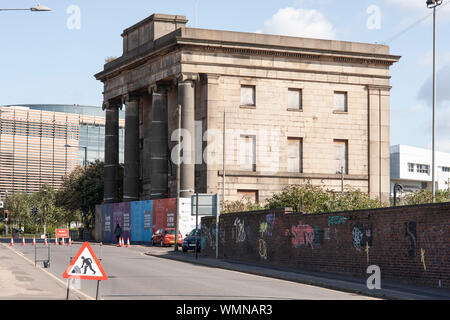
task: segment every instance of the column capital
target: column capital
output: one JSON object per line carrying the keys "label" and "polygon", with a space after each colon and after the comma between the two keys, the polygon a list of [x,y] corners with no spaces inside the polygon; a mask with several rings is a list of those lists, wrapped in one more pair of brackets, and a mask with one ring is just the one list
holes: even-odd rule
{"label": "column capital", "polygon": [[127,104],[130,102],[137,102],[139,100],[140,96],[138,94],[134,93],[127,93],[122,96],[122,104],[126,105]]}
{"label": "column capital", "polygon": [[123,104],[122,106],[122,102],[123,101],[115,99],[117,100],[108,100],[104,101],[102,105],[102,111],[109,110],[116,108],[122,110]]}
{"label": "column capital", "polygon": [[177,77],[177,81],[178,83],[191,82],[195,82],[199,80],[200,78],[198,73],[180,73]]}
{"label": "column capital", "polygon": [[155,93],[165,93],[171,90],[173,86],[173,83],[169,81],[160,81],[162,82],[157,82],[150,85],[149,85],[148,89],[148,93],[151,95]]}
{"label": "column capital", "polygon": [[377,90],[377,91],[379,90],[386,91],[390,92],[392,88],[392,86],[375,85],[368,84],[370,85],[366,85],[366,87],[368,91]]}

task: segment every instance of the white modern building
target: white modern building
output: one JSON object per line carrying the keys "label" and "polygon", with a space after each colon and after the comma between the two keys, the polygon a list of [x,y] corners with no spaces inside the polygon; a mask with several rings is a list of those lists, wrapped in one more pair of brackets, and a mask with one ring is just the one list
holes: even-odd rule
{"label": "white modern building", "polygon": [[[425,189],[431,190],[432,184],[432,150],[402,145],[391,146],[390,153],[391,183],[391,193],[393,193],[393,188],[396,183],[401,184],[404,192],[413,192]],[[436,190],[444,190],[450,188],[450,153],[436,152],[436,165],[435,176]]]}

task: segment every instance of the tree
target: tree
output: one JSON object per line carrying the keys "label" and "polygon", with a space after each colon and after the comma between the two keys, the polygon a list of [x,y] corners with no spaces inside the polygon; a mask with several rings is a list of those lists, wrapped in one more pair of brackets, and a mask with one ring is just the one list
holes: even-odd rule
{"label": "tree", "polygon": [[[407,194],[405,197],[400,200],[400,204],[403,205],[417,205],[422,204],[433,203],[433,201],[432,192],[428,190],[423,190]],[[442,202],[450,202],[450,194],[449,190],[437,190],[436,193],[436,201],[437,203]]]}
{"label": "tree", "polygon": [[[84,192],[86,192],[86,201],[87,205],[86,210],[87,214],[85,218],[85,227],[89,228],[93,226],[95,217],[95,206],[103,203],[104,183],[104,163],[98,160],[95,161],[88,164],[86,168],[86,177],[85,179],[84,167],[80,166],[76,167],[70,174],[64,177],[62,185],[56,196],[56,205],[63,208],[69,212],[81,214],[83,202]],[[123,166],[120,166],[119,171],[119,180],[123,175]],[[119,202],[122,197],[122,187],[119,187]]]}
{"label": "tree", "polygon": [[9,213],[9,218],[13,227],[17,222],[21,227],[22,223],[24,225],[30,223],[30,213],[29,215],[30,207],[30,197],[25,193],[16,193],[9,196],[7,200],[7,205]]}

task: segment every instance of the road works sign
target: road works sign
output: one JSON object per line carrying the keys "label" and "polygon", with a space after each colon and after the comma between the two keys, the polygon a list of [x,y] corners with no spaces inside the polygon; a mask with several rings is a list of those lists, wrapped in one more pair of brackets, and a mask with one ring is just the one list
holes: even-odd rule
{"label": "road works sign", "polygon": [[68,279],[98,280],[107,280],[108,278],[95,254],[92,249],[88,242],[85,242],[63,275],[63,278]]}
{"label": "road works sign", "polygon": [[56,238],[69,238],[69,230],[67,229],[56,229]]}

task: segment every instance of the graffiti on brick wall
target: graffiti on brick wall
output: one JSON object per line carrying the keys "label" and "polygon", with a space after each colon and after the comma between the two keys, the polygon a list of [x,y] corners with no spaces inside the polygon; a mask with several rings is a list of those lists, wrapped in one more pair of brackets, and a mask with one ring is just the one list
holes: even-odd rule
{"label": "graffiti on brick wall", "polygon": [[237,243],[241,243],[245,241],[246,240],[246,236],[245,229],[244,220],[239,219],[241,218],[237,218],[234,220],[233,227],[233,237]]}
{"label": "graffiti on brick wall", "polygon": [[263,239],[259,239],[258,243],[259,251],[259,255],[262,260],[267,260],[267,244],[265,240]]}
{"label": "graffiti on brick wall", "polygon": [[211,226],[202,225],[201,236],[201,248],[202,250],[208,246],[212,248],[215,247],[216,235],[216,228],[214,224],[209,225]]}
{"label": "graffiti on brick wall", "polygon": [[314,228],[314,238],[313,242],[314,246],[319,246],[323,245],[323,243],[325,236],[325,231],[323,230],[319,230],[319,229],[316,225]]}
{"label": "graffiti on brick wall", "polygon": [[416,226],[417,228],[416,222],[412,222],[408,221],[410,222],[405,222],[405,234],[406,240],[407,256],[410,258],[414,258],[416,255],[417,237],[416,230]]}
{"label": "graffiti on brick wall", "polygon": [[367,247],[367,245],[371,247],[372,245],[372,226],[368,226],[364,224],[357,224],[353,226],[352,233],[352,239],[354,248],[358,251],[361,251],[361,248],[363,248]]}
{"label": "graffiti on brick wall", "polygon": [[314,241],[314,229],[310,226],[301,222],[296,226],[292,226],[290,232],[292,238],[291,240],[294,247],[297,248],[301,246],[309,246],[313,249]]}
{"label": "graffiti on brick wall", "polygon": [[259,230],[261,237],[263,237],[267,234],[269,233],[269,229],[270,227],[268,223],[266,222],[262,222],[261,224],[260,222],[260,226]]}
{"label": "graffiti on brick wall", "polygon": [[271,237],[273,233],[275,221],[275,214],[269,214],[267,215],[266,216],[266,223],[268,224],[267,235]]}
{"label": "graffiti on brick wall", "polygon": [[328,226],[337,225],[345,224],[347,222],[348,218],[340,216],[330,216],[332,217],[328,217]]}

